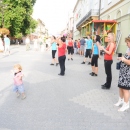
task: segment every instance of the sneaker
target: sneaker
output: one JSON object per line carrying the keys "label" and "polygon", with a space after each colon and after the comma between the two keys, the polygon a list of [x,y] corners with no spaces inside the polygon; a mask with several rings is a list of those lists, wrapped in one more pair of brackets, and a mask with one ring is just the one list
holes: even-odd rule
{"label": "sneaker", "polygon": [[119,96],[119,99],[117,103],[115,104],[114,105],[118,107],[123,105],[124,101],[124,99],[121,99]]}
{"label": "sneaker", "polygon": [[127,110],[128,108],[129,110],[129,101],[128,103],[124,102],[123,105],[118,111],[123,112]]}
{"label": "sneaker", "polygon": [[22,99],[23,101],[26,97],[26,96],[27,95],[22,96],[21,100]]}
{"label": "sneaker", "polygon": [[92,63],[90,62],[87,64],[90,65]]}
{"label": "sneaker", "polygon": [[58,64],[60,63],[56,63],[56,66],[60,65]]}
{"label": "sneaker", "polygon": [[73,60],[73,58],[70,59]]}
{"label": "sneaker", "polygon": [[91,76],[95,76],[95,73],[92,72]]}
{"label": "sneaker", "polygon": [[93,72],[89,74],[91,75],[92,76],[96,73]]}
{"label": "sneaker", "polygon": [[81,64],[85,64],[84,60]]}
{"label": "sneaker", "polygon": [[17,98],[19,98],[20,94],[21,93],[17,93]]}

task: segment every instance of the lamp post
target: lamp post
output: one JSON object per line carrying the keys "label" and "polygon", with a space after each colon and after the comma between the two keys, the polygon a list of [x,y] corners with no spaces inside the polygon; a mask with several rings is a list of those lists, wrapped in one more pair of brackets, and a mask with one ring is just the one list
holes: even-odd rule
{"label": "lamp post", "polygon": [[101,4],[101,0],[99,0],[99,15],[98,20],[100,20],[100,16]]}

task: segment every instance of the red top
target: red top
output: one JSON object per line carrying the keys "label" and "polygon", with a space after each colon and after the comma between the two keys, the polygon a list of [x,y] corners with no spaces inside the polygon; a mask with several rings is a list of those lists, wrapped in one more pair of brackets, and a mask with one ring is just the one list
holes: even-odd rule
{"label": "red top", "polygon": [[[113,49],[112,53],[110,55],[106,53],[105,52],[104,59],[107,60],[112,60],[113,59],[113,55],[115,50],[116,45]],[[109,45],[106,49],[108,52],[110,47],[110,46]]]}
{"label": "red top", "polygon": [[68,45],[69,47],[73,47],[73,41],[68,41]]}
{"label": "red top", "polygon": [[58,57],[63,56],[66,54],[66,43],[62,43],[64,44],[60,47],[58,47]]}
{"label": "red top", "polygon": [[79,49],[80,47],[80,43],[79,41],[77,46],[78,46]]}

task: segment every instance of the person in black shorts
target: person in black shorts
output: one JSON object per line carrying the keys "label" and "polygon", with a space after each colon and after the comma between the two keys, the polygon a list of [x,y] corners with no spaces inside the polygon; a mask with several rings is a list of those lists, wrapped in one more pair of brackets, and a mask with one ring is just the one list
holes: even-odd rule
{"label": "person in black shorts", "polygon": [[72,38],[70,37],[68,41],[68,47],[67,45],[68,51],[68,60],[71,60],[69,59],[73,60],[72,55],[73,57],[74,50],[73,46],[74,48],[74,44]]}
{"label": "person in black shorts", "polygon": [[89,35],[88,38],[86,41],[86,51],[85,58],[83,62],[80,64],[85,64],[86,61],[89,56],[90,61],[88,63],[89,66],[91,63],[91,58],[92,50],[93,42],[91,38],[90,37]]}
{"label": "person in black shorts", "polygon": [[97,76],[98,74],[98,59],[100,56],[100,48],[99,50],[100,46],[99,47],[100,43],[100,36],[99,38],[97,34],[94,38],[93,50],[92,48],[93,52],[93,54],[91,62],[92,69],[92,73],[89,74],[92,76]]}
{"label": "person in black shorts", "polygon": [[57,37],[53,36],[51,38],[51,45],[47,50],[51,47],[52,47],[52,63],[49,65],[54,65],[55,62],[57,67],[58,66],[58,62],[56,58],[55,57],[56,51],[57,53],[57,47],[56,38]]}

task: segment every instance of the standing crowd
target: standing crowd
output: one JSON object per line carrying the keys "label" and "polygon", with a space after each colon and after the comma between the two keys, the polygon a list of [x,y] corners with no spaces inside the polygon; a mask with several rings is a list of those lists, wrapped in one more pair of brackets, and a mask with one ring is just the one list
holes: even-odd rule
{"label": "standing crowd", "polygon": [[[114,33],[109,33],[108,36],[108,43],[105,47],[101,45],[101,38],[98,34],[93,37],[92,38],[89,34],[86,38],[82,38],[74,41],[71,37],[68,38],[64,36],[62,37],[58,37],[52,36],[51,39],[47,39],[46,46],[46,52],[51,46],[52,52],[52,61],[50,65],[52,66],[56,65],[56,66],[60,65],[60,71],[59,76],[65,76],[65,72],[66,68],[65,66],[66,56],[67,51],[68,53],[68,61],[71,60],[73,61],[73,54],[78,54],[82,57],[83,56],[84,58],[82,63],[80,64],[85,64],[87,60],[88,61],[88,65],[91,65],[91,71],[90,75],[93,76],[97,77],[98,75],[98,60],[100,57],[101,51],[105,52],[104,53],[104,66],[106,75],[106,79],[105,83],[100,87],[103,89],[108,90],[111,88],[112,78],[112,69],[113,57],[116,48],[115,37]],[[120,53],[117,58],[120,62],[117,63],[117,68],[119,71],[119,78],[118,82],[119,92],[119,98],[118,102],[113,105],[120,107],[118,110],[123,112],[129,108],[129,104],[130,92],[129,94],[130,86],[130,36],[129,36],[124,40],[127,44],[128,48],[125,55],[124,56]],[[20,93],[21,95],[22,93],[22,99],[26,98],[24,90],[24,88],[22,80],[23,75],[22,72],[22,66],[18,64],[14,66],[13,75],[14,73],[14,86],[13,90],[17,93],[18,98]],[[10,54],[10,40],[5,34],[4,39],[4,55],[8,51],[9,56]],[[35,37],[34,40],[34,50],[38,51],[38,45],[41,50],[42,47],[44,42],[43,41],[39,36],[39,38]],[[26,50],[29,50],[30,46],[30,40],[28,36],[27,36],[25,40],[26,46]],[[0,48],[2,45],[2,39],[0,39]],[[58,51],[58,59],[56,58],[56,54]]]}
{"label": "standing crowd", "polygon": [[[113,57],[116,48],[115,37],[114,33],[109,33],[108,36],[108,43],[105,47],[101,45],[101,38],[99,35],[95,35],[92,39],[90,35],[89,35],[85,38],[80,39],[73,41],[73,39],[71,37],[67,38],[63,36],[64,37],[58,38],[52,37],[51,45],[53,49],[53,44],[55,43],[55,49],[58,50],[58,59],[60,67],[60,73],[57,75],[64,76],[65,74],[65,66],[66,54],[68,51],[68,60],[73,60],[73,54],[78,54],[81,56],[86,56],[81,64],[85,64],[87,60],[88,61],[88,65],[91,65],[92,72],[89,74],[92,76],[98,76],[98,60],[101,56],[100,55],[102,50],[104,53],[104,66],[106,75],[106,79],[105,83],[100,87],[103,89],[109,90],[111,88],[112,78],[112,69]],[[125,55],[123,56],[118,56],[118,60],[120,60],[120,70],[118,83],[119,91],[119,99],[117,103],[113,105],[120,107],[118,110],[123,112],[129,108],[129,102],[130,92],[129,94],[130,86],[130,36],[126,38],[125,41],[127,43],[128,49]],[[58,64],[57,60],[55,60],[55,56],[53,55],[56,54],[56,50],[55,53],[54,53],[52,49],[52,57],[53,61],[56,61],[57,66]],[[59,49],[56,49],[56,45],[57,47]]]}

